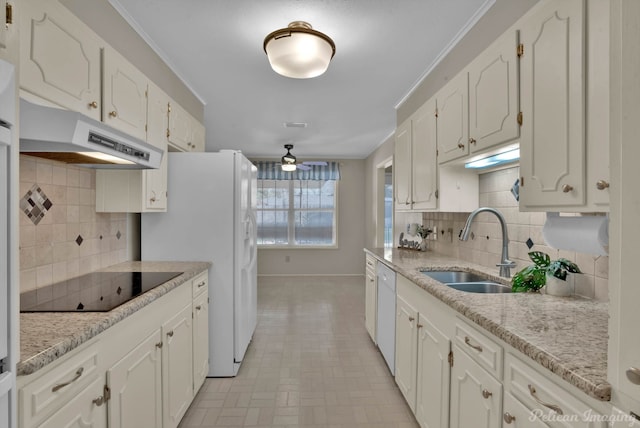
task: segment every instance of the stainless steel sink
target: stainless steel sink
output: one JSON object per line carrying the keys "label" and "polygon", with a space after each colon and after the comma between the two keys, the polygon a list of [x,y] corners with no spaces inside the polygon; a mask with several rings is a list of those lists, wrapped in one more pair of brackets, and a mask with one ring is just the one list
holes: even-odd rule
{"label": "stainless steel sink", "polygon": [[452,288],[461,291],[476,293],[511,293],[511,287],[493,281],[482,275],[470,272],[462,271],[420,271],[425,275]]}
{"label": "stainless steel sink", "polygon": [[512,289],[508,286],[492,282],[466,282],[464,283],[448,283],[444,285],[460,291],[475,293],[510,293]]}
{"label": "stainless steel sink", "polygon": [[477,274],[469,272],[461,271],[422,271],[423,274],[430,277],[435,280],[446,284],[451,283],[455,283],[478,282],[490,281],[487,277]]}

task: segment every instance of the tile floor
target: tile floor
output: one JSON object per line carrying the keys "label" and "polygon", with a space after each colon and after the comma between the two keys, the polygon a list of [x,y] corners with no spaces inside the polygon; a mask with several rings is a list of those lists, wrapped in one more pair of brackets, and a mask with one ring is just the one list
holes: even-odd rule
{"label": "tile floor", "polygon": [[364,280],[360,277],[270,277],[258,279],[258,326],[238,376],[234,378],[208,378],[178,428],[207,427],[304,427],[351,428],[356,427],[379,428],[412,428],[418,426],[388,370],[380,353],[370,339],[364,325]]}

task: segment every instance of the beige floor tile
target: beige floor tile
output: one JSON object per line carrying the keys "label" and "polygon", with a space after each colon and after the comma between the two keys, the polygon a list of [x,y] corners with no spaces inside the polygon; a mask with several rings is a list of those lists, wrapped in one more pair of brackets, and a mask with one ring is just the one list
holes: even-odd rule
{"label": "beige floor tile", "polygon": [[233,378],[208,378],[178,428],[219,428],[232,427],[273,428],[414,428],[418,425],[400,393],[381,355],[369,337],[364,326],[364,280],[358,277],[271,277],[258,279],[258,324],[238,376]]}

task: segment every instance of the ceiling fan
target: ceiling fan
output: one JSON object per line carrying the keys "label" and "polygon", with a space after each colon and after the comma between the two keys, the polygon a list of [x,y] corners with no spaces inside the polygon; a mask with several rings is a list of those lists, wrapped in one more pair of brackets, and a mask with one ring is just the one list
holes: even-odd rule
{"label": "ceiling fan", "polygon": [[281,162],[280,164],[283,171],[294,171],[298,168],[302,170],[310,170],[312,166],[326,166],[328,165],[326,161],[306,161],[298,163],[295,156],[290,153],[290,150],[294,148],[292,144],[285,144],[284,147],[288,152],[281,158]]}

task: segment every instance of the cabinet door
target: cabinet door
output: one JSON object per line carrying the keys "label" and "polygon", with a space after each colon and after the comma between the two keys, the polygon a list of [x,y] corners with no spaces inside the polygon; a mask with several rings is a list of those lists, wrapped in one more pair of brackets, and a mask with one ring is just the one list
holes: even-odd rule
{"label": "cabinet door", "polygon": [[168,149],[167,138],[169,97],[159,88],[153,84],[149,84],[147,103],[147,128],[146,141],[165,151],[161,163],[160,168],[153,170],[144,170],[144,185],[145,205],[146,211],[166,211],[167,207],[167,191]]}
{"label": "cabinet door", "polygon": [[97,120],[101,119],[101,100],[100,55],[102,43],[89,28],[58,1],[42,0],[21,1],[20,8],[20,59],[20,87],[29,92],[68,109],[82,113]]}
{"label": "cabinet door", "polygon": [[395,376],[396,382],[399,388],[412,411],[415,413],[416,397],[417,344],[417,311],[406,301],[401,296],[397,296],[396,321],[396,367]]}
{"label": "cabinet door", "polygon": [[157,330],[107,371],[107,381],[111,391],[111,399],[108,406],[109,410],[109,428],[131,428],[147,426],[162,427],[162,392],[161,349],[163,345],[160,330]]}
{"label": "cabinet door", "polygon": [[396,132],[395,141],[393,167],[393,171],[394,177],[393,184],[395,196],[395,206],[397,210],[406,210],[411,208],[411,143],[412,137],[411,120],[407,120],[397,128]]}
{"label": "cabinet door", "polygon": [[169,107],[169,129],[167,133],[168,142],[181,151],[190,151],[192,136],[192,130],[191,115],[178,104],[174,102],[170,102]]}
{"label": "cabinet door", "polygon": [[449,414],[450,365],[448,359],[451,346],[451,341],[442,333],[427,319],[419,313],[418,328],[417,395],[415,412],[416,418],[422,428],[436,428],[448,426]]}
{"label": "cabinet door", "polygon": [[411,150],[412,174],[411,199],[413,209],[435,209],[437,205],[437,156],[436,133],[436,120],[435,113],[436,107],[435,98],[432,98],[420,108],[412,119],[412,133]]}
{"label": "cabinet door", "polygon": [[191,151],[201,152],[205,151],[206,142],[205,137],[205,126],[197,120],[193,119],[192,122],[192,139],[190,147]]}
{"label": "cabinet door", "polygon": [[194,394],[199,390],[203,383],[209,372],[209,302],[208,304],[209,297],[208,292],[204,292],[194,300],[193,305],[193,364]]}
{"label": "cabinet door", "polygon": [[453,346],[454,359],[451,377],[450,428],[492,428],[501,426],[502,385],[484,370],[456,345]]}
{"label": "cabinet door", "polygon": [[438,162],[442,163],[466,156],[469,152],[468,141],[469,137],[468,122],[468,73],[465,71],[455,77],[439,91],[436,97],[437,109],[437,130]]}
{"label": "cabinet door", "polygon": [[479,152],[519,137],[520,129],[517,119],[519,111],[518,92],[517,46],[518,42],[517,32],[513,31],[504,34],[477,58],[472,62],[468,69],[469,75],[469,140],[471,153]]}
{"label": "cabinet door", "polygon": [[[103,402],[99,405],[93,400],[98,400],[103,397],[104,387],[104,378],[98,378],[74,397],[62,408],[52,416],[47,419],[39,428],[107,428],[107,404]],[[114,426],[110,424],[110,428]]]}
{"label": "cabinet door", "polygon": [[505,393],[503,403],[503,428],[547,428],[548,426],[539,419],[525,406],[516,399],[509,393]]}
{"label": "cabinet door", "polygon": [[163,402],[163,428],[176,428],[191,403],[193,396],[193,367],[192,334],[193,323],[192,316],[192,304],[190,303],[171,319],[162,325],[162,336],[164,345],[162,349],[162,380]]}
{"label": "cabinet door", "polygon": [[528,208],[578,206],[585,203],[585,169],[584,94],[585,90],[584,75],[584,2],[580,0],[560,0],[544,3],[531,15],[526,18],[520,28],[520,40],[525,48],[520,60],[521,107],[523,115],[520,168],[522,178],[520,184],[520,207]]}
{"label": "cabinet door", "polygon": [[103,54],[104,61],[103,66],[103,121],[113,127],[142,140],[146,140],[147,100],[147,93],[148,79],[135,67],[110,47],[105,47]]}
{"label": "cabinet door", "polygon": [[365,326],[372,340],[376,343],[376,323],[377,301],[377,284],[375,271],[366,268],[365,283]]}

